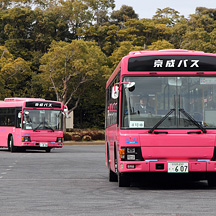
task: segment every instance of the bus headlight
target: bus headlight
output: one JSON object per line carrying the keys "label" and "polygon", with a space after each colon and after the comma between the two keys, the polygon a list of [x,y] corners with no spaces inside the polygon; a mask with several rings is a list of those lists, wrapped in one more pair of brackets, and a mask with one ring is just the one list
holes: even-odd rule
{"label": "bus headlight", "polygon": [[129,161],[137,159],[136,158],[134,154],[133,155],[129,154],[131,155],[127,155],[127,160]]}
{"label": "bus headlight", "polygon": [[57,137],[56,143],[57,142],[63,142],[64,140],[64,138],[62,137]]}
{"label": "bus headlight", "polygon": [[144,160],[142,156],[141,149],[141,147],[122,147],[119,151],[119,156],[122,161],[142,161]]}
{"label": "bus headlight", "polygon": [[135,153],[136,151],[135,147],[127,147],[127,153]]}
{"label": "bus headlight", "polygon": [[31,140],[30,136],[23,136],[22,138],[22,142],[31,142]]}

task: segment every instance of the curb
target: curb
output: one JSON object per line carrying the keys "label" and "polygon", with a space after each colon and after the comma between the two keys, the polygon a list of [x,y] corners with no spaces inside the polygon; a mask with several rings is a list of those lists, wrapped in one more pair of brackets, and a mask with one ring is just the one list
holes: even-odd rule
{"label": "curb", "polygon": [[63,145],[104,145],[105,143],[105,141],[64,141]]}

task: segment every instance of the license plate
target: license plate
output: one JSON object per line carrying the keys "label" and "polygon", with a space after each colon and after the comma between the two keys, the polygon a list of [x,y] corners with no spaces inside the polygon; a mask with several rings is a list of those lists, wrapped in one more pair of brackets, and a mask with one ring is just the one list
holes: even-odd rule
{"label": "license plate", "polygon": [[48,147],[48,143],[42,142],[40,143],[40,147]]}
{"label": "license plate", "polygon": [[171,162],[173,163],[168,163],[168,173],[187,173],[189,172],[188,163],[186,162]]}

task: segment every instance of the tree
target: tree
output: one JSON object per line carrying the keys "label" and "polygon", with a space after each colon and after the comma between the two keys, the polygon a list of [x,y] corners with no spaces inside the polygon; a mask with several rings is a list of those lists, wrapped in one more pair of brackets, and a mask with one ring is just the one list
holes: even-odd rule
{"label": "tree", "polygon": [[12,54],[8,51],[6,47],[2,46],[0,46],[0,79],[1,99],[5,97],[16,96],[21,96],[28,95],[29,93],[29,79],[31,78],[31,74],[30,63],[19,57],[19,58],[15,59]]}
{"label": "tree", "polygon": [[33,45],[33,41],[30,36],[31,36],[32,22],[33,24],[34,18],[33,13],[31,9],[29,8],[13,8],[8,10],[8,13],[6,13],[2,16],[2,20],[4,23],[8,23],[4,26],[4,29],[6,37],[5,45],[7,48],[14,56],[16,58],[20,57],[26,60],[30,60],[31,56],[31,52],[34,46]]}
{"label": "tree", "polygon": [[49,8],[45,11],[38,8],[37,7],[34,11],[34,21],[32,25],[31,37],[34,42],[34,51],[40,51],[43,53],[47,52],[47,50],[49,46],[53,40],[59,41],[62,40],[67,41],[71,41],[71,33],[69,32],[68,23],[68,18],[64,16],[63,9],[60,7],[51,7],[53,8]]}
{"label": "tree", "polygon": [[133,8],[133,7],[125,5],[122,5],[120,9],[120,10],[113,11],[111,15],[111,19],[117,24],[118,23],[127,21],[129,19],[138,19],[138,14],[136,14]]}
{"label": "tree", "polygon": [[98,25],[104,24],[103,23],[108,21],[109,17],[108,16],[110,8],[111,10],[114,9],[115,6],[114,1],[116,0],[83,0],[89,8],[89,12],[90,11],[92,12],[93,20],[97,22],[95,23]]}
{"label": "tree", "polygon": [[215,8],[211,9],[209,9],[205,7],[197,7],[195,11],[195,14],[198,15],[207,15],[214,20],[216,20],[216,9]]}
{"label": "tree", "polygon": [[181,47],[181,45],[183,40],[183,36],[185,35],[188,30],[188,19],[184,18],[181,18],[172,28],[172,33],[169,41],[174,45],[176,49],[182,48]]}
{"label": "tree", "polygon": [[148,45],[148,50],[155,50],[170,49],[174,49],[174,45],[165,40],[159,40],[155,42],[153,42],[149,47]]}
{"label": "tree", "polygon": [[118,42],[118,37],[116,32],[119,30],[118,26],[113,24],[111,26],[110,23],[105,23],[101,25],[96,25],[88,27],[85,29],[83,29],[83,33],[85,40],[90,41],[95,41],[100,47],[103,52],[108,56],[110,56],[115,48],[118,46],[119,40]]}
{"label": "tree", "polygon": [[188,30],[192,31],[196,31],[196,29],[201,28],[203,28],[205,31],[210,32],[216,27],[216,24],[214,19],[213,19],[208,15],[192,14],[191,16],[190,14],[190,19],[188,21]]}
{"label": "tree", "polygon": [[153,42],[164,39],[169,40],[172,34],[172,29],[164,24],[155,24],[152,20],[148,19],[143,19],[139,20],[135,19],[129,19],[124,23],[124,27],[117,32],[117,36],[118,36],[120,41],[131,41],[133,45],[140,46],[144,46],[144,48],[145,48]]}
{"label": "tree", "polygon": [[109,70],[106,64],[106,57],[95,43],[91,42],[86,42],[82,40],[74,40],[70,43],[61,41],[59,42],[53,41],[48,52],[41,59],[41,64],[40,68],[41,74],[37,75],[43,84],[46,91],[54,91],[56,96],[56,100],[61,102],[66,105],[71,104],[70,112],[76,109],[82,95],[86,90],[88,85],[87,83],[94,80],[96,76],[102,76]]}
{"label": "tree", "polygon": [[180,18],[181,18],[179,14],[180,14],[179,12],[171,8],[167,7],[163,9],[157,9],[156,13],[153,17],[153,19],[156,23],[165,24],[168,26],[172,26],[178,22]]}
{"label": "tree", "polygon": [[[111,56],[109,58],[111,62],[112,66],[112,71],[114,70],[120,61],[124,56],[129,55],[127,54],[131,51],[134,51],[143,50],[143,47],[139,46],[133,46],[132,42],[128,41],[123,41],[125,42],[121,42],[119,47],[115,49]],[[107,74],[106,76],[107,80],[108,78],[110,75],[111,74]]]}
{"label": "tree", "polygon": [[182,43],[181,48],[185,49],[201,51],[208,52],[216,52],[216,47],[212,44],[210,43],[211,37],[212,35],[212,40],[213,38],[213,33],[211,36],[209,33],[202,28],[199,28],[194,31],[189,31],[184,35],[184,39]]}

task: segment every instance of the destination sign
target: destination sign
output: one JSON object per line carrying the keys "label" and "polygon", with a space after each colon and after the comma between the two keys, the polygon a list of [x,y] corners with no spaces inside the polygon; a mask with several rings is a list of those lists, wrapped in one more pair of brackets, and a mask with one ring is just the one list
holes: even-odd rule
{"label": "destination sign", "polygon": [[129,58],[128,65],[128,71],[216,71],[216,57],[210,56],[185,55],[159,55],[157,56],[142,56]]}
{"label": "destination sign", "polygon": [[43,108],[61,108],[61,104],[60,103],[50,102],[26,102],[26,107],[30,107]]}

